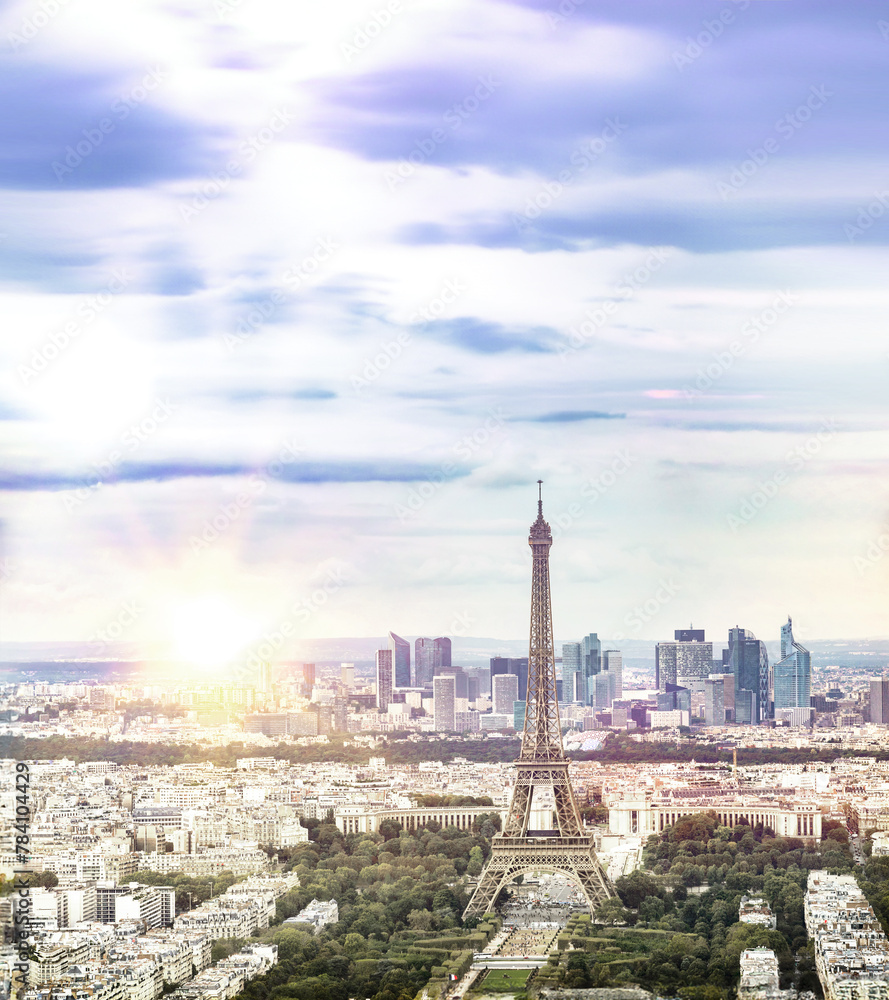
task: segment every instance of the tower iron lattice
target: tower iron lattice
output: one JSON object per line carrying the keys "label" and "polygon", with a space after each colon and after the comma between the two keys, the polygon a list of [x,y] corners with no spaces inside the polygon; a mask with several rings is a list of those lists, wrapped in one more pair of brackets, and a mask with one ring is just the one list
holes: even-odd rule
{"label": "tower iron lattice", "polygon": [[[614,890],[597,857],[591,837],[584,832],[569,777],[569,761],[564,754],[558,708],[549,575],[549,551],[552,545],[551,527],[543,518],[541,484],[539,480],[538,515],[530,530],[529,543],[533,557],[528,680],[525,717],[520,754],[516,762],[516,779],[504,829],[493,838],[491,852],[463,917],[491,912],[500,891],[519,875],[542,869],[564,874],[579,886],[592,912],[599,902],[614,895]],[[531,829],[532,818],[541,811],[534,808],[535,791],[551,790],[554,807],[548,829]]]}

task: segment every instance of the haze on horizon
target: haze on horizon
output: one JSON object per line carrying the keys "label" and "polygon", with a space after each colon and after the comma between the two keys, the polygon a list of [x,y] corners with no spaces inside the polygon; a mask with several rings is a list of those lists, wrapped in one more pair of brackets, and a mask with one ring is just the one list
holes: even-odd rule
{"label": "haze on horizon", "polygon": [[4,96],[0,294],[7,323],[0,344],[0,641],[86,641],[113,626],[121,642],[168,643],[184,658],[211,663],[243,658],[264,633],[291,623],[293,641],[340,634],[525,635],[531,579],[527,535],[542,478],[545,514],[557,535],[550,559],[557,634],[662,639],[692,621],[716,640],[737,624],[772,642],[790,612],[798,639],[885,637],[889,560],[886,313],[889,233],[886,108],[889,29],[883,3],[608,0],[402,0],[325,4],[320,0],[184,0],[179,4],[79,0],[46,19],[30,1],[8,4],[0,17]]}

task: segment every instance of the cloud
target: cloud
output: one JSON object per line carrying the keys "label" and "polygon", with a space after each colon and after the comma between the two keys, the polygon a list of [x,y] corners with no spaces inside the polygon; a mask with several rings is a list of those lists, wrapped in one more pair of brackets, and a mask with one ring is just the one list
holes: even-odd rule
{"label": "cloud", "polygon": [[[413,463],[382,459],[378,460],[295,462],[275,461],[266,466],[237,463],[212,464],[160,462],[152,463],[122,463],[107,477],[100,476],[95,471],[73,472],[21,472],[7,471],[0,474],[0,490],[17,491],[61,491],[121,483],[162,482],[195,478],[225,478],[237,476],[257,475],[291,484],[386,482],[410,483],[443,476],[441,465]],[[449,463],[447,478],[459,478],[469,475],[469,469],[454,467],[454,463]]]}
{"label": "cloud", "polygon": [[149,67],[134,80],[119,72],[74,71],[68,68],[22,62],[8,57],[0,61],[0,102],[6,110],[0,123],[0,142],[5,150],[0,161],[0,187],[14,189],[59,190],[134,187],[165,180],[204,175],[217,164],[221,130],[170,112],[151,102],[156,93],[168,84],[163,71]]}
{"label": "cloud", "polygon": [[460,317],[452,319],[430,321],[421,328],[424,335],[482,354],[495,354],[512,351],[528,353],[554,353],[563,338],[555,328],[547,326],[513,326],[472,317]]}
{"label": "cloud", "polygon": [[584,410],[567,410],[547,413],[535,416],[519,417],[513,418],[513,422],[556,423],[569,423],[592,420],[605,420],[622,419],[626,418],[626,413],[612,413],[600,411]]}

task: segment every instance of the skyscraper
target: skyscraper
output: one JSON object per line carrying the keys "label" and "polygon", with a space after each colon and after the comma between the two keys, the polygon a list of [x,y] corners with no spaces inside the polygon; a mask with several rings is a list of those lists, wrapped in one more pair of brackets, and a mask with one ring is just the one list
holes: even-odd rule
{"label": "skyscraper", "polygon": [[393,685],[397,688],[412,687],[411,664],[411,647],[408,641],[389,631],[389,648],[392,653],[393,671]]}
{"label": "skyscraper", "polygon": [[435,662],[435,666],[447,667],[452,665],[452,643],[450,638],[446,637],[438,637],[433,640],[433,645]]}
{"label": "skyscraper", "polygon": [[563,643],[561,648],[562,658],[562,683],[563,701],[569,703],[573,700],[575,685],[574,675],[582,670],[582,644],[578,642]]}
{"label": "skyscraper", "polygon": [[659,691],[664,692],[666,683],[679,684],[693,679],[702,680],[709,676],[712,669],[712,643],[704,640],[704,630],[684,629],[674,631],[674,642],[659,642],[656,647],[656,684]]}
{"label": "skyscraper", "polygon": [[520,700],[526,696],[528,680],[528,658],[491,657],[490,662],[490,667],[492,686],[493,691],[494,677],[500,674],[513,674],[518,678],[519,694]]}
{"label": "skyscraper", "polygon": [[428,637],[418,637],[414,644],[414,686],[423,687],[431,683],[434,673],[434,655],[433,640]]}
{"label": "skyscraper", "polygon": [[392,699],[393,687],[393,669],[392,665],[393,655],[391,650],[377,650],[376,655],[376,706],[382,712],[387,711],[389,703]]}
{"label": "skyscraper", "polygon": [[870,722],[880,725],[889,725],[889,678],[877,678],[870,681]]}
{"label": "skyscraper", "polygon": [[434,639],[427,637],[420,637],[415,640],[414,649],[414,686],[423,687],[430,685],[434,676],[439,672],[441,668],[451,666],[451,640],[446,637],[438,637]]}
{"label": "skyscraper", "polygon": [[729,630],[728,664],[734,677],[734,722],[757,725],[768,716],[769,700],[769,662],[765,643],[757,639],[750,630],[736,627]]}
{"label": "skyscraper", "polygon": [[443,674],[433,679],[433,723],[435,731],[442,732],[454,732],[456,727],[456,677],[452,674]]}
{"label": "skyscraper", "polygon": [[622,653],[617,650],[605,650],[602,655],[603,671],[607,673],[609,678],[609,698],[611,702],[623,698],[622,673]]}
{"label": "skyscraper", "polygon": [[270,663],[264,662],[259,664],[258,673],[257,690],[266,698],[271,698],[272,692],[272,667]]}
{"label": "skyscraper", "polygon": [[585,695],[583,699],[583,704],[592,705],[594,701],[594,683],[593,678],[601,671],[601,643],[596,633],[591,633],[582,639],[582,672],[584,676],[584,687]]}
{"label": "skyscraper", "polygon": [[500,674],[493,679],[493,713],[498,714],[507,714],[512,715],[514,710],[514,703],[519,700],[518,695],[518,677],[512,674]]}
{"label": "skyscraper", "polygon": [[730,675],[716,674],[707,678],[704,683],[704,700],[705,724],[708,726],[720,726],[725,724],[725,680],[732,681]]}
{"label": "skyscraper", "polygon": [[781,709],[791,708],[810,707],[811,688],[810,652],[793,639],[791,619],[789,615],[787,623],[781,627],[781,659],[774,666],[774,708],[776,712]]}

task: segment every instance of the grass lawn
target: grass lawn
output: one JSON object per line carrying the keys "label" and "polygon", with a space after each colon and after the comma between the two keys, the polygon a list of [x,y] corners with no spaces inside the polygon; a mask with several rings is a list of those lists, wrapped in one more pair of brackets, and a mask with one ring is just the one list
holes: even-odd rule
{"label": "grass lawn", "polygon": [[484,977],[481,982],[476,985],[473,991],[503,993],[523,992],[532,970],[492,969]]}

